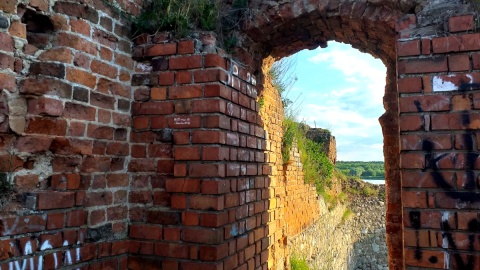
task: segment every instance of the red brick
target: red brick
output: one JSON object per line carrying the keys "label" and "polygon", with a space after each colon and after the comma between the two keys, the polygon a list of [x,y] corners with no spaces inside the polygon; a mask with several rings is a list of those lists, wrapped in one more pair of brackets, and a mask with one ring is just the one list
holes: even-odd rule
{"label": "red brick", "polygon": [[418,59],[400,60],[398,64],[398,72],[401,74],[429,73],[434,72],[444,72],[448,71],[447,58],[443,56],[439,56],[435,57],[422,59]]}
{"label": "red brick", "polygon": [[192,56],[182,56],[178,57],[170,58],[169,67],[170,69],[175,70],[184,69],[188,69],[201,68],[202,66],[202,56],[200,55],[194,55]]}
{"label": "red brick", "polygon": [[149,155],[149,157],[166,158],[171,158],[172,156],[172,145],[168,144],[153,144],[155,145],[150,145],[148,149]]}
{"label": "red brick", "polygon": [[80,36],[69,33],[64,33],[62,32],[57,34],[54,43],[56,46],[60,46],[69,47],[77,50],[83,52],[96,56],[97,54],[97,46],[95,43],[85,40],[85,38]]}
{"label": "red brick", "polygon": [[157,240],[162,240],[162,237],[163,231],[162,227],[156,226],[141,225],[137,225],[133,224],[130,228],[129,236],[135,239]]}
{"label": "red brick", "polygon": [[115,129],[111,127],[106,126],[102,126],[91,124],[88,125],[87,136],[88,136],[95,139],[103,139],[112,140],[113,138]]}
{"label": "red brick", "polygon": [[174,109],[173,104],[172,102],[145,102],[141,103],[134,103],[133,106],[133,114],[136,115],[161,115],[172,114]]}
{"label": "red brick", "polygon": [[[226,71],[216,68],[210,68],[212,69],[198,70],[194,71],[194,82],[196,83],[217,82],[221,82],[225,83],[228,82],[228,76],[226,72]],[[240,82],[236,77],[232,77],[232,80],[238,80],[238,82]],[[239,84],[234,84],[233,86],[239,87]]]}
{"label": "red brick", "polygon": [[79,104],[69,102],[65,104],[65,108],[63,113],[63,117],[68,119],[83,120],[90,121],[94,121],[96,117],[96,110],[95,108]]}
{"label": "red brick", "polygon": [[[13,38],[9,35],[5,33],[0,33],[0,49],[1,51],[12,52],[14,51],[14,42]],[[8,2],[12,2],[14,1],[8,0],[6,1]],[[1,5],[0,8],[1,10]]]}
{"label": "red brick", "polygon": [[107,176],[107,185],[109,188],[122,187],[127,187],[129,183],[129,175],[127,174],[110,174],[108,175]]}
{"label": "red brick", "polygon": [[118,73],[118,69],[115,67],[109,64],[97,60],[93,60],[90,67],[92,72],[98,74],[108,77],[112,79],[118,78],[117,77]]}
{"label": "red brick", "polygon": [[0,89],[5,89],[11,92],[13,92],[14,91],[16,87],[16,83],[14,75],[12,75],[0,73]]}
{"label": "red brick", "polygon": [[105,192],[89,192],[86,194],[85,201],[85,206],[103,206],[112,204],[112,199],[113,197],[112,192],[108,191],[103,191]]}
{"label": "red brick", "polygon": [[226,113],[226,103],[224,100],[218,99],[204,99],[202,100],[196,100],[192,101],[192,112],[195,113]]}
{"label": "red brick", "polygon": [[145,56],[148,57],[161,56],[168,55],[172,55],[177,53],[177,44],[175,43],[167,43],[163,44],[159,44],[153,45],[145,49]]}
{"label": "red brick", "polygon": [[170,87],[169,92],[169,98],[172,99],[184,99],[197,98],[202,97],[202,86],[200,85],[193,85],[191,86],[184,86]]}
{"label": "red brick", "polygon": [[191,179],[175,178],[173,179],[167,179],[166,184],[166,191],[168,192],[189,193],[199,193],[200,191],[200,180],[196,179]]}
{"label": "red brick", "polygon": [[416,168],[419,169],[423,169],[425,166],[425,158],[424,154],[412,153],[402,153],[401,155],[401,159],[400,164],[401,162],[401,167],[405,169],[412,169]]}
{"label": "red brick", "polygon": [[97,77],[85,71],[79,69],[67,67],[66,79],[72,82],[80,84],[88,87],[92,89],[94,89],[96,85]]}
{"label": "red brick", "polygon": [[224,196],[207,196],[197,195],[195,196],[191,196],[189,202],[189,206],[191,209],[206,210],[223,210],[224,208]]}
{"label": "red brick", "polygon": [[424,128],[423,117],[419,115],[403,115],[401,116],[400,117],[400,130],[403,131],[416,131],[423,130]]}
{"label": "red brick", "polygon": [[202,131],[193,131],[192,134],[192,143],[197,144],[225,144],[226,142],[226,136],[225,132],[219,131],[200,130]]}
{"label": "red brick", "polygon": [[84,225],[86,225],[87,219],[87,212],[83,210],[77,210],[73,211],[67,212],[66,221],[66,226],[69,227],[76,227]]}
{"label": "red brick", "polygon": [[107,155],[117,156],[128,156],[129,154],[129,147],[128,143],[114,142],[113,143],[109,143],[107,147],[106,152]]}
{"label": "red brick", "polygon": [[[212,246],[201,246],[200,248],[199,255],[199,259],[203,261],[218,261],[228,256],[228,245],[229,244],[225,243],[223,244]],[[235,269],[233,268],[225,268],[228,269]]]}
{"label": "red brick", "polygon": [[6,12],[7,13],[14,13],[16,9],[17,1],[13,0],[5,0],[0,3],[0,10],[2,10]]}
{"label": "red brick", "polygon": [[151,172],[155,171],[155,162],[154,160],[134,159],[132,160],[131,160],[128,166],[128,170],[131,172]]}
{"label": "red brick", "polygon": [[26,39],[26,25],[20,22],[21,21],[16,21],[12,20],[9,29],[9,33],[13,36],[20,37],[18,38]]}
{"label": "red brick", "polygon": [[167,127],[167,120],[165,116],[151,116],[153,117],[149,117],[151,122],[151,128],[154,129],[162,129]]}
{"label": "red brick", "polygon": [[465,15],[463,16],[450,17],[449,20],[449,28],[450,32],[459,32],[473,30],[475,25],[474,24],[474,19],[473,15]]}
{"label": "red brick", "polygon": [[40,210],[56,209],[65,208],[69,208],[74,206],[74,192],[43,192],[37,194],[37,209]]}
{"label": "red brick", "polygon": [[178,54],[193,54],[194,52],[194,42],[191,40],[184,40],[186,41],[182,41],[178,42]]}
{"label": "red brick", "polygon": [[91,33],[91,28],[88,22],[84,20],[80,19],[72,19],[71,21],[70,19],[70,24],[72,32],[74,32],[78,33],[87,37],[89,37],[91,36],[90,31]]}
{"label": "red brick", "polygon": [[19,175],[15,176],[15,188],[19,191],[30,191],[36,188],[39,182],[38,175]]}
{"label": "red brick", "polygon": [[186,128],[185,129],[197,128],[201,127],[201,116],[197,115],[192,115],[194,116],[173,116],[167,117],[167,119],[168,127],[178,129]]}
{"label": "red brick", "polygon": [[111,160],[109,157],[95,156],[88,156],[83,159],[80,170],[82,172],[90,172],[88,173],[95,172],[106,172],[110,171],[111,167]]}
{"label": "red brick", "polygon": [[167,94],[167,88],[163,87],[153,87],[150,92],[150,96],[152,100],[166,100]]}
{"label": "red brick", "polygon": [[420,40],[417,39],[417,40],[406,41],[402,42],[398,42],[397,45],[398,56],[409,56],[420,55]]}
{"label": "red brick", "polygon": [[175,132],[174,133],[174,141],[176,145],[189,144],[190,140],[190,132],[177,131]]}
{"label": "red brick", "polygon": [[200,214],[200,226],[214,228],[218,228],[223,226],[227,224],[228,222],[228,212],[224,211],[226,212],[214,213],[204,213]]}
{"label": "red brick", "polygon": [[188,172],[189,177],[224,177],[225,175],[225,164],[190,164]]}
{"label": "red brick", "polygon": [[4,53],[0,53],[0,69],[9,69],[14,70],[15,58],[12,56]]}
{"label": "red brick", "polygon": [[452,98],[451,102],[452,106],[451,106],[452,111],[462,111],[471,110],[471,101],[468,95],[453,95]]}
{"label": "red brick", "polygon": [[400,112],[427,112],[442,111],[446,111],[450,110],[450,99],[448,96],[440,95],[435,95],[431,96],[425,96],[417,97],[419,96],[409,97],[400,97]]}
{"label": "red brick", "polygon": [[186,242],[206,244],[219,244],[223,242],[223,230],[221,229],[194,228],[186,227],[183,229],[183,233],[182,240]]}
{"label": "red brick", "polygon": [[32,118],[28,120],[27,126],[26,128],[26,132],[32,134],[45,134],[50,135],[65,136],[66,132],[67,124],[64,119],[49,118],[45,118],[35,117],[37,118]]}
{"label": "red brick", "polygon": [[192,83],[192,81],[193,77],[192,72],[188,71],[178,71],[176,74],[176,82],[179,84],[188,84]]}
{"label": "red brick", "polygon": [[148,223],[165,225],[178,225],[181,223],[180,220],[180,214],[179,212],[169,211],[156,211],[152,210],[147,212],[147,221]]}
{"label": "red brick", "polygon": [[174,209],[186,209],[187,207],[187,199],[185,195],[172,195],[171,198],[171,208]]}
{"label": "red brick", "polygon": [[165,86],[169,86],[174,84],[175,82],[175,73],[173,72],[160,72],[158,75],[158,85]]}
{"label": "red brick", "polygon": [[204,86],[204,96],[207,97],[220,97],[224,98],[228,100],[232,100],[232,90],[226,86],[221,84],[209,84]]}
{"label": "red brick", "polygon": [[44,97],[40,97],[40,98],[33,99],[29,99],[28,102],[28,112],[31,114],[41,115],[58,116],[62,115],[63,111],[63,105],[62,101],[56,99],[52,99]]}
{"label": "red brick", "polygon": [[202,160],[209,161],[218,161],[229,160],[229,150],[228,148],[218,147],[208,147],[204,146],[203,148],[202,155]]}
{"label": "red brick", "polygon": [[470,70],[470,59],[468,54],[457,54],[455,55],[451,55],[448,57],[448,61],[449,71],[466,71]]}
{"label": "red brick", "polygon": [[431,39],[422,39],[421,42],[422,49],[421,47],[422,53],[423,55],[427,55],[431,54],[431,47],[432,47],[431,43]]}
{"label": "red brick", "polygon": [[175,160],[200,160],[200,147],[193,147],[190,146],[186,147],[175,147],[174,152],[174,156]]}
{"label": "red brick", "polygon": [[480,128],[480,115],[474,114],[469,114],[469,121],[463,121],[464,117],[463,113],[452,113],[450,114],[438,114],[432,115],[432,130],[442,130],[465,129],[475,129]]}
{"label": "red brick", "polygon": [[205,56],[205,66],[206,68],[211,67],[219,67],[226,70],[227,68],[227,64],[225,58],[217,54],[208,54],[206,55]]}

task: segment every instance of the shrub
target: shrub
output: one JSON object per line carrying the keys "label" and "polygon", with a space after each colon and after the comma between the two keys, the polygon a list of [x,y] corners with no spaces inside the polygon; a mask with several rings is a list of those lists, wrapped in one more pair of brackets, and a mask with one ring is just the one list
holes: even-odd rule
{"label": "shrub", "polygon": [[299,258],[298,256],[294,255],[292,255],[290,259],[291,269],[292,270],[310,270],[306,261],[304,258]]}

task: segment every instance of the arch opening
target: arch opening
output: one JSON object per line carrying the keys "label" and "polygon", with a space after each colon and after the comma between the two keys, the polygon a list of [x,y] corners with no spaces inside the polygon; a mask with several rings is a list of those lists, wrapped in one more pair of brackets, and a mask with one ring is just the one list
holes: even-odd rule
{"label": "arch opening", "polygon": [[[390,269],[403,269],[403,240],[402,229],[401,184],[399,166],[399,155],[398,98],[396,84],[396,40],[395,23],[402,15],[402,11],[398,9],[361,2],[338,3],[335,7],[322,5],[311,7],[294,2],[287,2],[281,5],[258,6],[265,13],[257,14],[254,20],[244,30],[246,35],[244,45],[246,51],[251,52],[259,78],[265,82],[265,75],[268,68],[275,60],[291,55],[304,49],[312,49],[318,47],[326,47],[328,41],[335,41],[349,44],[354,48],[380,59],[387,68],[383,104],[385,112],[379,119],[382,128],[383,138],[383,154],[385,158],[386,196],[386,227]],[[273,261],[281,261],[274,252],[270,252]],[[271,241],[271,246],[276,242]]]}

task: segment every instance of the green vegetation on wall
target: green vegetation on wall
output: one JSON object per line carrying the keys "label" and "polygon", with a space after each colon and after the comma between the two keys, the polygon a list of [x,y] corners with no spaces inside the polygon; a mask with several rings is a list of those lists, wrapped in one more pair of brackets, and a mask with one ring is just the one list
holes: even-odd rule
{"label": "green vegetation on wall", "polygon": [[218,0],[155,0],[147,1],[140,14],[136,16],[134,16],[122,10],[118,5],[110,3],[108,0],[103,0],[105,4],[111,6],[116,12],[129,21],[132,25],[133,36],[144,33],[153,34],[163,31],[168,31],[173,32],[175,36],[180,37],[186,36],[192,30],[213,31],[217,33],[219,39],[223,44],[227,52],[237,45],[238,40],[232,32],[240,27],[242,23],[249,15],[248,0],[234,0],[227,5],[224,1]]}
{"label": "green vegetation on wall", "polygon": [[290,258],[290,260],[291,270],[310,270],[310,269],[305,259],[300,257],[296,255],[292,255]]}
{"label": "green vegetation on wall", "polygon": [[314,184],[318,194],[324,193],[325,189],[332,187],[332,179],[334,167],[332,163],[328,158],[323,148],[323,145],[312,140],[308,139],[306,135],[309,129],[308,125],[297,122],[298,110],[293,109],[292,102],[285,97],[286,95],[297,79],[293,74],[291,70],[295,64],[290,60],[282,60],[275,63],[269,71],[269,76],[273,86],[280,94],[284,103],[285,113],[283,125],[282,158],[284,164],[288,164],[291,160],[291,151],[295,144],[300,154],[300,158],[303,168],[305,182]]}
{"label": "green vegetation on wall", "polygon": [[376,161],[369,162],[353,161],[337,161],[336,165],[336,169],[346,175],[356,177],[363,179],[385,179],[384,162]]}

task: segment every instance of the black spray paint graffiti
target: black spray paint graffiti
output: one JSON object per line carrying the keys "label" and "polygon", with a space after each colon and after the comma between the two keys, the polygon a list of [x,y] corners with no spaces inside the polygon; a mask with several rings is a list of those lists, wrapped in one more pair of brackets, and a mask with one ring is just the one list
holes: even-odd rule
{"label": "black spray paint graffiti", "polygon": [[[480,193],[472,191],[460,192],[454,191],[454,187],[450,184],[438,168],[438,162],[447,156],[449,153],[437,154],[434,153],[434,143],[428,139],[422,141],[422,150],[426,152],[426,165],[424,171],[430,171],[433,179],[437,186],[445,190],[445,194],[449,197],[461,203],[472,203],[480,201]],[[466,256],[466,262],[458,252],[458,248],[452,235],[452,230],[448,222],[448,212],[444,212],[442,218],[441,226],[442,232],[442,246],[445,250],[444,269],[449,267],[449,254],[447,250],[449,248],[454,251],[453,257],[457,265],[457,269],[468,270],[473,270],[475,265],[475,257],[471,254]],[[465,133],[460,135],[465,151],[465,163],[463,167],[465,171],[465,179],[463,187],[467,190],[471,190],[476,188],[475,164],[479,156],[474,144],[473,133],[471,130],[467,129]],[[422,260],[422,253],[419,241],[419,235],[421,212],[412,210],[409,214],[411,223],[416,233],[416,240],[415,259]],[[471,219],[468,224],[468,250],[474,253],[475,236],[480,230],[480,222],[476,219]],[[461,117],[463,127],[469,127],[471,123],[470,111],[463,111]],[[472,85],[462,84],[460,91],[472,90],[472,87],[479,89],[480,85]],[[418,112],[424,112],[419,101],[414,102]],[[428,260],[433,264],[438,262],[437,256],[431,256]],[[457,163],[456,156],[452,161],[453,165]]]}

